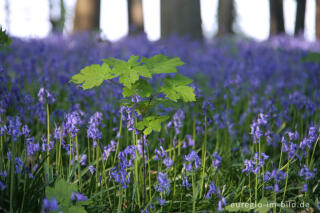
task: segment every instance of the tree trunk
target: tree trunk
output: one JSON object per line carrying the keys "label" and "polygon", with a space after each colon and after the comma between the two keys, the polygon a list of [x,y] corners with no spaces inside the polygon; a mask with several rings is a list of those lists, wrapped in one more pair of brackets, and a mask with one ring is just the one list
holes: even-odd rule
{"label": "tree trunk", "polygon": [[73,29],[74,32],[89,31],[95,31],[99,30],[100,18],[100,0],[77,0],[75,12],[74,24]]}
{"label": "tree trunk", "polygon": [[129,30],[129,34],[132,35],[136,34],[140,34],[144,32],[143,10],[142,4],[142,0],[128,0],[128,12]]}
{"label": "tree trunk", "polygon": [[316,39],[320,40],[320,0],[316,0]]}
{"label": "tree trunk", "polygon": [[305,23],[305,16],[306,4],[306,0],[297,0],[296,18],[295,23],[295,30],[294,34],[295,36],[299,36],[299,35],[304,33]]}
{"label": "tree trunk", "polygon": [[277,35],[285,32],[284,22],[283,7],[283,1],[281,0],[269,0],[270,6],[270,36]]}
{"label": "tree trunk", "polygon": [[200,8],[200,0],[161,0],[161,37],[167,37],[175,34],[181,36],[186,36],[195,39],[202,39],[201,17]]}
{"label": "tree trunk", "polygon": [[[62,33],[64,28],[65,22],[66,12],[65,7],[64,0],[57,1],[53,2],[52,0],[49,1],[50,7],[50,15],[49,13],[50,18],[51,28],[51,32],[56,33]],[[53,11],[58,8],[59,8],[59,14],[54,13]]]}
{"label": "tree trunk", "polygon": [[234,0],[219,0],[218,11],[218,34],[216,35],[220,36],[218,37],[230,34],[233,34],[233,24],[235,15],[234,4]]}

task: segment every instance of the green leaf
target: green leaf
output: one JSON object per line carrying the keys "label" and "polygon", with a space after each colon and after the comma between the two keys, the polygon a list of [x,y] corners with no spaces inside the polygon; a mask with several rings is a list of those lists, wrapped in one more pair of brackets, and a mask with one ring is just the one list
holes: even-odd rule
{"label": "green leaf", "polygon": [[122,91],[123,97],[128,97],[136,94],[143,98],[148,97],[152,96],[151,95],[154,91],[152,85],[148,83],[145,79],[140,79],[134,83],[130,88],[127,87],[123,88],[123,93]]}
{"label": "green leaf", "polygon": [[3,45],[11,45],[12,41],[12,39],[10,39],[5,30],[4,31],[0,25],[0,47]]}
{"label": "green leaf", "polygon": [[177,72],[177,68],[175,68],[184,64],[178,57],[172,58],[169,59],[167,56],[160,54],[159,54],[149,58],[143,57],[142,57],[141,61],[146,64],[149,69],[150,67],[150,69],[153,74],[168,73],[172,73]]}
{"label": "green leaf", "polygon": [[128,62],[121,60],[113,58],[103,59],[104,63],[110,66],[112,66],[111,72],[112,76],[119,76],[119,82],[125,86],[125,87],[129,87],[131,90],[131,86],[137,81],[138,81],[140,76],[142,76],[148,78],[152,78],[152,74],[149,69],[145,65],[141,65],[139,61],[138,63],[139,56],[135,56],[133,55],[129,58]]}
{"label": "green leaf", "polygon": [[254,210],[257,211],[259,213],[268,213],[271,208],[271,203],[268,203],[268,199],[265,197],[261,199],[257,205],[259,206]]}
{"label": "green leaf", "polygon": [[72,184],[68,184],[65,180],[61,179],[58,179],[55,184],[54,187],[46,187],[45,193],[47,198],[56,198],[60,205],[65,207],[71,205],[71,196],[73,191],[77,191],[77,189],[76,185]]}
{"label": "green leaf", "polygon": [[192,83],[192,80],[186,77],[184,77],[180,74],[177,75],[174,76],[176,77],[170,78],[172,77],[167,77],[164,82],[164,85],[160,88],[160,92],[162,92],[170,99],[175,102],[179,99],[181,99],[185,102],[189,102],[196,101],[194,90],[192,87],[186,85]]}
{"label": "green leaf", "polygon": [[139,130],[144,130],[144,135],[148,135],[151,134],[152,131],[155,131],[160,132],[161,128],[161,123],[168,119],[170,117],[168,116],[150,116],[143,118],[143,120],[138,122],[136,128]]}
{"label": "green leaf", "polygon": [[311,62],[320,64],[320,53],[314,52],[309,52],[306,56],[302,58],[302,62]]}
{"label": "green leaf", "polygon": [[72,77],[71,82],[77,84],[82,84],[82,88],[85,90],[90,89],[96,86],[100,86],[103,82],[104,80],[111,79],[118,76],[112,75],[111,70],[108,65],[104,64],[101,66],[98,64],[94,64],[84,68],[77,74]]}

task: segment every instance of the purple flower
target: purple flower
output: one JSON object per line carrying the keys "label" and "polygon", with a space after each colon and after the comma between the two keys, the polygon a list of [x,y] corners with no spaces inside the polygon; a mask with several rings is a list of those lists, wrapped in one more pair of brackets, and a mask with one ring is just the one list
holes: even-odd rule
{"label": "purple flower", "polygon": [[212,193],[213,194],[220,195],[220,193],[218,189],[216,187],[214,182],[212,181],[210,185],[209,184],[209,189],[205,197],[207,199],[209,199]]}
{"label": "purple flower", "polygon": [[182,181],[182,186],[186,187],[187,188],[191,187],[191,185],[188,181],[188,177],[184,177]]}
{"label": "purple flower", "polygon": [[317,170],[318,169],[314,168],[313,171],[309,169],[305,164],[301,170],[300,169],[299,176],[304,177],[305,180],[310,180],[314,178]]}
{"label": "purple flower", "polygon": [[167,167],[168,170],[173,164],[173,160],[172,162],[171,158],[167,157],[163,160],[163,164]]}
{"label": "purple flower", "polygon": [[24,125],[22,128],[22,133],[25,137],[29,136],[30,132],[30,130],[27,125]]}
{"label": "purple flower", "polygon": [[116,183],[120,183],[122,188],[123,189],[127,188],[127,183],[130,183],[130,178],[127,172],[126,172],[125,168],[119,167],[121,168],[117,170],[117,169],[115,166],[110,172],[110,177],[112,180],[113,178]]}
{"label": "purple flower", "polygon": [[116,151],[117,143],[118,142],[116,142],[112,140],[111,140],[110,144],[104,147],[103,154],[102,156],[105,161],[108,157],[109,157],[110,153]]}
{"label": "purple flower", "polygon": [[218,211],[223,211],[223,207],[226,206],[226,201],[225,197],[222,196],[221,200],[219,200],[218,205]]}
{"label": "purple flower", "polygon": [[26,144],[27,154],[29,157],[34,155],[35,153],[40,151],[41,149],[40,145],[39,143],[35,143],[33,142],[34,140],[33,136],[32,138],[27,138],[26,140]]}
{"label": "purple flower", "polygon": [[82,123],[81,116],[80,118],[81,114],[77,111],[75,111],[73,112],[69,113],[65,116],[65,120],[63,124],[63,129],[65,129],[68,134],[72,137],[75,137],[75,134],[79,131],[79,127]]}
{"label": "purple flower", "polygon": [[7,118],[8,124],[9,122],[7,134],[11,136],[12,136],[13,140],[13,142],[17,142],[18,138],[18,137],[22,135],[21,126],[22,125],[20,119],[20,117],[18,116],[14,117],[10,117],[8,116]]}
{"label": "purple flower", "polygon": [[157,177],[158,183],[159,184],[155,186],[155,189],[159,192],[167,191],[165,192],[168,193],[169,193],[170,182],[167,178],[167,174],[165,174],[161,172],[160,171]]}
{"label": "purple flower", "polygon": [[95,171],[96,170],[94,166],[89,166],[88,168],[91,174],[93,174]]}
{"label": "purple flower", "polygon": [[72,192],[71,199],[73,201],[84,201],[88,200],[88,197],[83,195],[83,194],[76,192]]}
{"label": "purple flower", "polygon": [[192,166],[194,162],[194,170],[195,170],[199,169],[201,164],[201,160],[197,154],[196,151],[192,151],[192,152],[185,156],[185,161],[189,163],[188,164],[184,164],[187,171],[190,172],[192,171]]}
{"label": "purple flower", "polygon": [[8,186],[4,185],[0,180],[0,191],[4,191],[7,187]]}
{"label": "purple flower", "polygon": [[158,198],[157,200],[159,201],[160,205],[160,206],[164,206],[164,205],[166,201],[165,199]]}
{"label": "purple flower", "polygon": [[186,137],[186,138],[188,141],[188,146],[190,146],[194,147],[195,145],[194,141],[191,135],[187,134]]}
{"label": "purple flower", "polygon": [[[87,136],[88,138],[92,138],[94,141],[99,140],[102,138],[102,134],[98,127],[99,127],[100,123],[101,125],[102,119],[102,114],[101,112],[97,112],[89,118],[89,125],[87,131]],[[95,142],[94,144],[96,144]]]}
{"label": "purple flower", "polygon": [[41,88],[38,93],[38,98],[40,103],[44,104],[46,100],[50,103],[54,103],[55,102],[55,98],[54,97],[47,89],[43,88]]}
{"label": "purple flower", "polygon": [[49,213],[49,212],[57,210],[59,208],[57,200],[55,198],[51,198],[49,201],[47,198],[44,198],[42,208],[42,212],[45,213]]}
{"label": "purple flower", "polygon": [[184,112],[180,109],[174,114],[173,119],[173,121],[170,121],[167,125],[167,127],[174,127],[175,131],[177,135],[181,132],[180,131],[179,129],[184,125],[182,123],[185,117]]}
{"label": "purple flower", "polygon": [[212,162],[212,166],[217,169],[219,168],[222,161],[222,159],[218,153],[216,152],[214,152],[213,155],[214,160]]}

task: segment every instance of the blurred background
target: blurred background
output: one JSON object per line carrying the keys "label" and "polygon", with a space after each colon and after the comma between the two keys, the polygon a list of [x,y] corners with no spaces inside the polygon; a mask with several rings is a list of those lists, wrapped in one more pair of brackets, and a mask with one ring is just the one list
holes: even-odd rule
{"label": "blurred background", "polygon": [[48,36],[52,33],[70,34],[85,31],[94,31],[99,32],[102,38],[112,41],[116,41],[128,35],[146,33],[149,40],[154,41],[174,34],[199,39],[210,39],[215,37],[233,34],[258,40],[264,40],[273,35],[284,34],[305,39],[309,41],[314,41],[320,37],[320,0],[314,0],[27,0],[0,0],[0,23],[11,36],[39,38]]}

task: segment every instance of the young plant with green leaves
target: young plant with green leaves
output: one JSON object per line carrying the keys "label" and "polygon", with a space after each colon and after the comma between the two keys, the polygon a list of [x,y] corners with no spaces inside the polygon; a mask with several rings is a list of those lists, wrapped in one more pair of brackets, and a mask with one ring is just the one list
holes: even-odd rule
{"label": "young plant with green leaves", "polygon": [[[103,59],[103,65],[95,64],[85,67],[77,74],[72,77],[71,82],[76,84],[80,84],[84,90],[99,86],[106,80],[122,87],[122,94],[123,98],[122,105],[131,109],[130,113],[132,113],[131,127],[141,139],[142,151],[144,154],[144,147],[145,139],[154,131],[160,132],[162,123],[168,119],[169,115],[159,115],[157,108],[159,105],[168,106],[177,105],[182,102],[191,102],[196,100],[193,88],[189,86],[192,82],[192,80],[178,73],[177,67],[184,64],[178,57],[170,58],[161,54],[159,54],[149,58],[132,55],[128,61],[113,58]],[[142,160],[143,175],[142,186],[143,190],[142,197],[142,202],[145,206],[145,157],[142,153]],[[155,78],[160,82],[159,86],[151,82]],[[134,111],[136,111],[138,116],[134,117]],[[167,74],[164,78],[161,74]]]}

